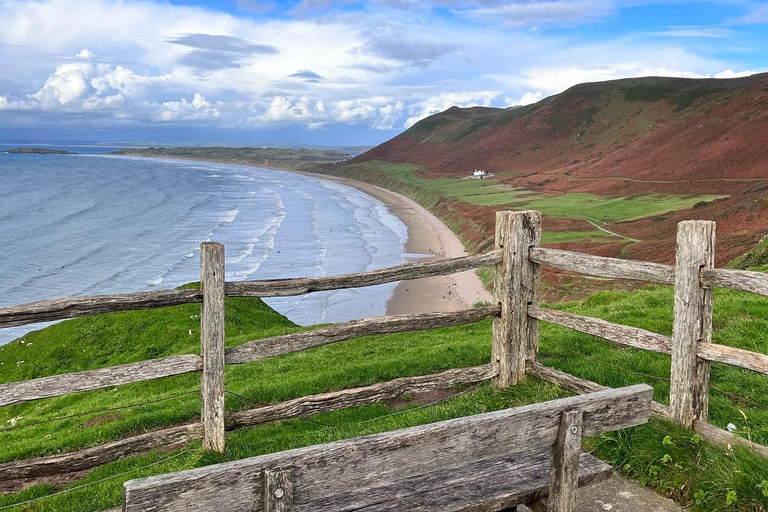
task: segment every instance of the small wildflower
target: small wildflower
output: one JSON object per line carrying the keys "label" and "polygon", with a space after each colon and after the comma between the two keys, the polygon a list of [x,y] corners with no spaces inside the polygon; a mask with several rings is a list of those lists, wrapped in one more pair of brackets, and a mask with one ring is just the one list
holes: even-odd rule
{"label": "small wildflower", "polygon": [[733,432],[737,430],[737,428],[735,424],[731,423],[729,423],[726,428],[729,432]]}

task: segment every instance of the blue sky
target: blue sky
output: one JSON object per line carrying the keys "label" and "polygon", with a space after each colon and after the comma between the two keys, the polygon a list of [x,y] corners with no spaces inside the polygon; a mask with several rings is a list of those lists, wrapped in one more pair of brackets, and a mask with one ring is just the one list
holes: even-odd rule
{"label": "blue sky", "polygon": [[582,82],[651,75],[724,78],[768,71],[768,1],[749,0],[405,0],[213,0],[178,1],[52,0],[44,1],[0,0],[0,140],[75,140],[235,143],[295,142],[322,145],[360,145],[382,143],[424,117],[454,105],[506,107],[530,103]]}

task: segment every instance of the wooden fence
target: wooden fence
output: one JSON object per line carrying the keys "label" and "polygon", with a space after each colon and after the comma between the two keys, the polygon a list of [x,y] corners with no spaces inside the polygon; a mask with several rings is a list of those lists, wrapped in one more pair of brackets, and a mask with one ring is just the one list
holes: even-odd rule
{"label": "wooden fence", "polygon": [[[0,406],[193,372],[201,372],[201,422],[169,428],[70,453],[0,464],[0,479],[24,478],[88,469],[132,454],[203,438],[203,448],[223,453],[226,431],[271,421],[377,402],[401,395],[492,379],[494,387],[511,386],[530,374],[581,393],[603,390],[603,386],[551,369],[536,362],[539,341],[538,321],[552,322],[623,345],[672,355],[672,382],[669,407],[653,402],[654,412],[691,428],[709,441],[745,443],[767,455],[768,450],[707,423],[709,362],[716,361],[768,374],[768,355],[711,343],[713,285],[768,295],[768,274],[713,268],[714,222],[689,221],[679,224],[676,266],[601,257],[540,247],[540,212],[528,211],[497,213],[495,250],[483,255],[425,262],[414,262],[365,273],[327,277],[233,282],[225,282],[224,246],[212,242],[201,245],[201,289],[160,291],[49,300],[0,309],[0,328],[117,311],[165,307],[189,303],[201,303],[201,355],[187,354],[87,371],[0,384]],[[430,375],[397,379],[375,385],[298,398],[283,403],[230,413],[224,411],[225,365],[245,363],[364,336],[415,331],[473,323],[493,317],[492,361],[488,364]],[[495,266],[494,305],[455,312],[389,316],[359,320],[303,332],[256,340],[224,350],[224,298],[291,296],[317,291],[359,287],[449,274],[487,266]],[[647,331],[591,318],[539,307],[537,293],[541,265],[590,275],[675,285],[674,333],[671,338]]]}

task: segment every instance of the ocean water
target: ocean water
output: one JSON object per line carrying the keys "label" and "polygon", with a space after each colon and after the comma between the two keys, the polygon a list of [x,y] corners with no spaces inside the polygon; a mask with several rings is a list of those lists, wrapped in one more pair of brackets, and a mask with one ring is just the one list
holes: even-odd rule
{"label": "ocean water", "polygon": [[[330,275],[366,271],[403,262],[407,228],[383,203],[353,188],[299,174],[242,166],[199,162],[118,157],[97,154],[101,149],[78,155],[0,155],[0,308],[47,298],[164,289],[199,280],[199,244],[208,240],[225,244],[227,280],[247,280]],[[383,315],[395,283],[365,288],[314,293],[305,296],[267,299],[269,304],[295,322],[304,325]],[[43,324],[0,330],[0,343],[5,343]]]}

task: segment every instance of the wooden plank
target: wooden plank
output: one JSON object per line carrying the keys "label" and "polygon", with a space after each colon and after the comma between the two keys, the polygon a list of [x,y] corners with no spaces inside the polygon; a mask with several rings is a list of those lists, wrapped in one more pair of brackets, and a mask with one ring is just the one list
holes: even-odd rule
{"label": "wooden plank", "polygon": [[370,286],[380,284],[450,274],[496,264],[502,256],[495,251],[481,255],[421,262],[411,262],[364,273],[308,278],[231,282],[226,284],[226,292],[227,296],[252,297],[268,297],[301,295],[318,291]]}
{"label": "wooden plank", "polygon": [[498,371],[495,365],[489,364],[475,367],[449,370],[431,375],[400,378],[367,386],[296,398],[285,402],[253,409],[229,413],[226,419],[227,429],[253,426],[277,420],[326,412],[374,403],[395,398],[407,393],[420,393],[440,389],[446,389],[457,385],[474,383],[493,378]]}
{"label": "wooden plank", "polygon": [[[561,325],[578,331],[605,339],[619,344],[660,353],[671,354],[672,341],[670,337],[665,336],[642,329],[616,324],[599,319],[545,308],[532,307],[528,309],[530,316],[539,320]],[[768,355],[758,353],[719,344],[700,342],[697,348],[697,354],[698,358],[710,361],[714,361],[739,367],[762,373],[768,374]]]}
{"label": "wooden plank", "polygon": [[501,315],[493,320],[492,362],[499,365],[499,375],[493,380],[496,387],[507,387],[520,382],[525,376],[525,360],[535,359],[538,346],[538,323],[530,318],[528,314],[529,306],[537,304],[537,289],[539,278],[539,266],[528,258],[530,248],[539,244],[541,235],[541,213],[534,211],[513,212],[509,211],[499,211],[496,217],[495,247],[502,253],[502,261],[496,265],[494,279],[494,301],[501,306]]}
{"label": "wooden plank", "polygon": [[202,292],[198,290],[160,290],[125,294],[92,296],[49,299],[0,309],[0,328],[18,326],[32,323],[53,321],[110,312],[150,309],[172,306],[190,303],[198,303],[202,301]]}
{"label": "wooden plank", "polygon": [[759,272],[730,269],[706,269],[702,271],[702,284],[705,286],[717,286],[759,294],[764,296],[768,296],[768,274]]}
{"label": "wooden plank", "polygon": [[[397,397],[407,393],[418,393],[478,382],[494,377],[497,371],[493,364],[451,370],[431,375],[401,378],[368,386],[301,397],[273,405],[226,414],[226,429],[232,430],[300,416],[333,411],[355,406],[370,404]],[[88,469],[117,460],[125,456],[142,453],[167,446],[202,439],[203,429],[201,422],[194,424],[164,429],[83,450],[34,459],[30,459],[0,464],[0,480],[51,475]]]}
{"label": "wooden plank", "polygon": [[[537,362],[528,361],[526,365],[526,370],[528,374],[570,390],[580,394],[592,393],[611,389],[606,386],[545,366]],[[671,414],[668,406],[652,400],[651,407],[651,413],[666,419],[671,419]]]}
{"label": "wooden plank", "polygon": [[645,384],[616,390],[612,390],[462,418],[316,446],[308,447],[128,482],[125,486],[125,511],[184,510],[261,511],[263,470],[278,467],[292,469],[297,493],[294,498],[294,507],[337,494],[382,484],[442,469],[454,469],[493,457],[552,445],[556,440],[562,410],[580,409],[583,413],[583,435],[591,435],[645,423],[649,414],[652,389]]}
{"label": "wooden plank", "polygon": [[203,292],[203,302],[201,308],[201,351],[203,362],[203,369],[201,379],[201,417],[204,430],[202,449],[220,453],[225,453],[225,348],[224,344],[225,334],[225,305],[224,301],[225,261],[224,246],[217,243],[202,243],[201,248],[201,288]]}
{"label": "wooden plank", "polygon": [[499,315],[500,309],[497,305],[460,311],[407,315],[396,315],[358,320],[304,332],[282,335],[248,342],[226,351],[226,364],[240,364],[288,353],[295,352],[359,337],[384,334],[421,331],[436,328],[468,324]]}
{"label": "wooden plank", "polygon": [[674,320],[672,342],[672,360],[670,394],[670,406],[674,420],[687,427],[692,429],[693,419],[707,420],[708,409],[709,362],[697,357],[699,342],[711,343],[712,336],[712,289],[702,287],[700,280],[700,269],[711,269],[714,265],[715,223],[710,221],[684,221],[678,224],[675,279]]}
{"label": "wooden plank", "polygon": [[63,374],[29,380],[0,384],[0,406],[64,395],[71,393],[93,390],[198,371],[202,370],[202,359],[194,354],[169,356],[169,357],[74,373]]}
{"label": "wooden plank", "polygon": [[552,462],[550,472],[550,487],[548,503],[548,507],[551,512],[573,512],[576,505],[576,494],[578,486],[578,476],[579,458],[581,451],[582,412],[578,410],[569,410],[562,413],[557,440],[552,447]]}
{"label": "wooden plank", "polygon": [[202,438],[203,430],[201,424],[195,423],[142,434],[110,443],[78,451],[31,459],[2,463],[0,465],[0,481],[54,475],[90,469],[139,453],[143,453],[153,450],[179,446]]}
{"label": "wooden plank", "polygon": [[[302,506],[303,511],[334,512],[493,512],[501,511],[512,512],[517,504],[526,504],[547,495],[551,460],[550,450],[545,448],[496,457],[449,470],[439,470],[395,481],[389,484],[379,485],[330,496]],[[610,478],[612,467],[588,454],[581,454],[579,464],[579,486]]]}
{"label": "wooden plank", "polygon": [[768,375],[768,355],[749,351],[724,345],[703,342],[698,344],[697,354],[699,358],[731,365],[747,369]]}
{"label": "wooden plank", "polygon": [[761,445],[750,441],[749,440],[703,421],[696,419],[693,423],[693,431],[698,434],[704,439],[710,442],[724,446],[734,446],[738,445],[743,446],[767,458],[768,458],[768,446]]}
{"label": "wooden plank", "polygon": [[293,481],[292,470],[286,469],[268,470],[264,470],[264,512],[291,512],[293,509]]}
{"label": "wooden plank", "polygon": [[555,310],[533,307],[529,309],[529,315],[540,320],[560,325],[619,344],[656,352],[671,354],[671,338],[642,329],[613,323],[600,319]]}
{"label": "wooden plank", "polygon": [[619,279],[635,280],[667,284],[674,284],[675,278],[675,267],[671,265],[632,260],[596,256],[575,252],[555,249],[541,248],[531,248],[530,255],[532,260],[542,265],[568,271],[595,276]]}

